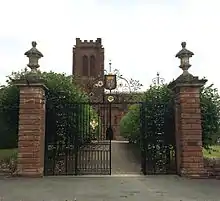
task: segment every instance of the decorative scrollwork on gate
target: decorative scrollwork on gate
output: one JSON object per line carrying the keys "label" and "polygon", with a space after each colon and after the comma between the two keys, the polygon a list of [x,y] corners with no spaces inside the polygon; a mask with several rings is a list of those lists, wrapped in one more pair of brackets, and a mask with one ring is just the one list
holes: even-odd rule
{"label": "decorative scrollwork on gate", "polygon": [[111,63],[109,63],[110,67],[109,73],[110,71],[112,75],[113,74],[116,75],[117,85],[115,89],[113,90],[106,90],[104,87],[104,73],[108,73],[105,69],[104,72],[100,72],[100,73],[95,79],[94,77],[88,78],[86,86],[86,90],[90,98],[91,103],[92,102],[100,102],[107,101],[107,97],[110,92],[112,96],[114,96],[115,101],[120,102],[127,102],[131,101],[136,100],[136,97],[140,97],[140,95],[139,94],[143,86],[140,82],[141,81],[130,78],[132,79],[127,79],[122,75],[118,69],[111,70]]}
{"label": "decorative scrollwork on gate", "polygon": [[122,75],[118,69],[116,69],[112,72],[115,74],[116,74],[117,82],[117,86],[115,90],[112,90],[112,92],[113,94],[124,93],[122,94],[127,93],[127,94],[134,93],[140,91],[143,85],[141,84],[139,80],[137,80],[130,78],[132,79],[127,79]]}
{"label": "decorative scrollwork on gate", "polygon": [[100,73],[96,78],[92,78],[94,77],[88,79],[87,81],[86,90],[89,96],[91,102],[103,102],[104,94],[104,78],[103,73]]}

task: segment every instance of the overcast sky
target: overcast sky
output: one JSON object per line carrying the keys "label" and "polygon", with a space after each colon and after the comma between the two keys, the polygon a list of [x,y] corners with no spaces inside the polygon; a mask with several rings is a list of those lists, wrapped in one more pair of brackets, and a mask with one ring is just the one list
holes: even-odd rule
{"label": "overcast sky", "polygon": [[41,69],[44,71],[64,72],[71,75],[72,68],[72,48],[75,43],[75,38],[78,37],[89,40],[101,37],[105,48],[105,68],[108,68],[108,60],[111,59],[113,68],[120,69],[121,73],[127,78],[131,77],[139,80],[146,86],[150,85],[158,70],[162,77],[169,81],[176,77],[181,73],[181,69],[178,67],[180,62],[174,55],[181,49],[181,42],[186,40],[187,44],[186,48],[190,50],[195,54],[191,60],[192,67],[190,69],[191,73],[201,77],[205,76],[220,89],[220,78],[218,73],[220,66],[220,0],[33,0],[0,0],[0,81],[2,85],[5,81],[5,76],[14,71],[24,68],[28,62],[27,58],[24,56],[24,52],[30,49],[32,40],[36,40],[38,44],[37,48],[45,55],[40,61]]}

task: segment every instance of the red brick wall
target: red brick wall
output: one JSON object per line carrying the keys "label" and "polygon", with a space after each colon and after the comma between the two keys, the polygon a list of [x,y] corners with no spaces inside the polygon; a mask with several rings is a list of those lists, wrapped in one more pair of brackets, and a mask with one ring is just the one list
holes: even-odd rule
{"label": "red brick wall", "polygon": [[177,169],[179,170],[178,174],[182,175],[194,177],[199,177],[205,173],[204,168],[202,148],[202,132],[201,121],[200,100],[199,95],[200,87],[189,86],[185,87],[184,86],[179,88],[178,92],[176,94],[176,136],[177,158]]}
{"label": "red brick wall", "polygon": [[45,122],[45,101],[44,99],[45,93],[44,89],[40,86],[21,86],[20,89],[20,103],[19,126],[19,130],[18,153],[18,174],[24,176],[43,176],[44,160],[44,154]]}

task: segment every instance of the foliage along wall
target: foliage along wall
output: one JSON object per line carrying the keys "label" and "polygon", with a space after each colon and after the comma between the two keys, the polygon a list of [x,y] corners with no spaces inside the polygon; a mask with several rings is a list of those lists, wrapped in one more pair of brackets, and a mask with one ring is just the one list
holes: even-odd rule
{"label": "foliage along wall", "polygon": [[[153,136],[157,133],[165,132],[167,129],[170,130],[166,135],[172,135],[172,132],[174,132],[174,125],[173,96],[172,92],[168,88],[166,84],[162,86],[152,86],[146,91],[142,100],[144,104],[144,116],[140,112],[140,107],[136,106],[131,106],[128,112],[122,119],[120,123],[120,130],[121,134],[131,142],[140,143],[141,137]],[[217,138],[220,136],[220,120],[220,97],[217,89],[212,85],[201,88],[201,94],[200,92],[201,104],[203,140],[203,145],[206,149],[212,144],[216,143]],[[140,122],[144,120],[144,130],[143,132],[144,136],[141,136],[141,126]]]}
{"label": "foliage along wall", "polygon": [[[57,118],[58,116],[59,118],[55,120],[59,130],[58,132],[64,131],[65,126],[72,127],[74,122],[71,115],[66,120],[67,114],[67,110],[73,103],[80,102],[84,102],[88,101],[87,95],[78,88],[71,76],[66,76],[65,74],[61,74],[52,72],[38,72],[38,76],[43,79],[45,84],[48,89],[46,92],[46,109],[47,117],[50,121],[54,121],[54,111]],[[19,90],[15,85],[14,87],[13,81],[17,79],[26,79],[29,73],[24,70],[20,72],[13,72],[8,78],[7,82],[7,86],[1,86],[0,93],[0,148],[13,148],[17,147],[18,131],[18,125],[19,103]],[[96,114],[92,108],[84,107],[82,111],[77,111],[81,113],[79,114],[75,111],[74,113],[75,117],[86,113],[86,111],[91,115],[95,116]],[[84,123],[78,128],[84,129],[89,126],[88,119],[84,118]],[[52,129],[49,133],[53,133]]]}

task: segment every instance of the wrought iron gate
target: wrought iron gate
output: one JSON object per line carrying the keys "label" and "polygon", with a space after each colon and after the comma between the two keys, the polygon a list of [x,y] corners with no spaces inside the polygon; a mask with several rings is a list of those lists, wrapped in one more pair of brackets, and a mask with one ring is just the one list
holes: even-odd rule
{"label": "wrought iron gate", "polygon": [[111,175],[111,133],[112,135],[111,126],[111,103],[74,103],[76,104],[67,105],[62,108],[47,108],[46,136],[45,143],[46,143],[45,150],[45,175],[75,175],[96,174]]}
{"label": "wrought iron gate", "polygon": [[122,107],[134,104],[139,105],[140,111],[140,145],[142,158],[141,162],[141,166],[143,174],[165,174],[176,173],[175,149],[174,126],[174,118],[172,104],[168,105],[169,106],[160,105],[152,111],[147,111],[146,103],[115,103],[104,102],[100,103],[77,103],[63,106],[62,108],[47,108],[45,148],[45,175],[83,175],[87,174],[94,175],[111,175],[111,141],[113,136],[112,125],[112,110],[115,104]]}
{"label": "wrought iron gate", "polygon": [[142,124],[141,128],[142,128],[141,132],[142,140],[141,138],[142,148],[142,168],[143,174],[176,174],[176,159],[175,132],[174,111],[172,99],[167,105],[161,104],[157,104],[157,107],[154,107],[151,111],[147,111],[146,108],[151,108],[145,104],[147,103],[142,104],[141,114]]}

